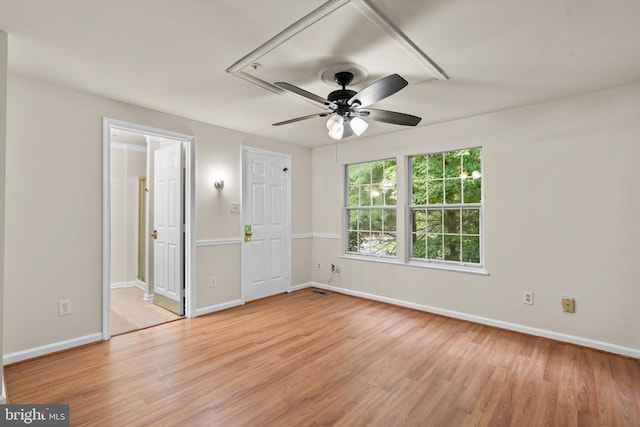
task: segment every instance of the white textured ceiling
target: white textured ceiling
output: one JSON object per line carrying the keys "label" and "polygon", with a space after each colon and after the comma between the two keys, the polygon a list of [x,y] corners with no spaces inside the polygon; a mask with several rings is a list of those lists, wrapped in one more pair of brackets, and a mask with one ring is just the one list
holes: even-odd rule
{"label": "white textured ceiling", "polygon": [[[138,105],[249,133],[309,146],[330,144],[322,118],[276,127],[271,123],[319,111],[315,106],[259,87],[226,72],[227,68],[306,15],[327,2],[320,0],[221,0],[215,1],[99,0],[0,0],[0,29],[9,33],[9,73],[46,80]],[[447,73],[451,80],[422,81],[409,75],[410,86],[374,106],[424,117],[419,126],[610,88],[640,80],[640,2],[636,0],[374,0],[370,3]],[[323,96],[333,89],[316,77],[322,66],[341,61],[357,62],[369,71],[371,80],[406,69],[401,57],[389,52],[382,38],[367,35],[353,18],[346,18],[324,30],[326,37],[312,47],[289,45],[265,62],[265,78],[286,81]],[[373,122],[364,136],[402,131],[405,127]]]}

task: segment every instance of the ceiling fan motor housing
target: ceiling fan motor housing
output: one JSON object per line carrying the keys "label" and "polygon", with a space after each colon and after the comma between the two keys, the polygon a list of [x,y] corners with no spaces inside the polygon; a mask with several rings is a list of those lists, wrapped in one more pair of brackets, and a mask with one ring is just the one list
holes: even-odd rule
{"label": "ceiling fan motor housing", "polygon": [[330,93],[327,98],[328,100],[337,104],[338,108],[336,111],[339,115],[346,116],[350,113],[350,107],[346,102],[358,93],[352,90],[346,89],[346,86],[352,82],[354,77],[353,73],[346,71],[336,73],[334,77],[335,82],[343,88]]}
{"label": "ceiling fan motor housing", "polygon": [[328,96],[327,99],[332,102],[334,102],[339,105],[342,103],[346,104],[346,100],[347,101],[357,93],[356,91],[345,89],[342,89],[331,92]]}

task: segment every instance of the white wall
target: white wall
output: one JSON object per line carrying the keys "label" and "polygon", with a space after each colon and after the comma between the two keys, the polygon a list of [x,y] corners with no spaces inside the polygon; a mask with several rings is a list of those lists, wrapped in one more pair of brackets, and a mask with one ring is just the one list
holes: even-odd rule
{"label": "white wall", "polygon": [[[102,117],[106,117],[196,136],[196,240],[208,242],[241,237],[240,217],[228,211],[228,202],[240,200],[240,152],[243,145],[292,154],[293,199],[292,230],[293,235],[311,233],[310,205],[311,153],[309,149],[240,133],[45,83],[15,76],[8,77],[6,253],[5,289],[6,297],[4,342],[5,360],[16,360],[31,355],[33,349],[46,352],[58,344],[69,345],[88,339],[101,339],[101,183]],[[202,309],[227,302],[240,294],[240,244],[197,247],[197,308]],[[307,248],[293,255],[293,265],[310,265],[311,239],[301,239],[299,243]],[[221,168],[228,172],[223,192],[216,192],[209,181],[211,173]],[[73,314],[58,318],[57,301],[71,298]],[[310,281],[309,273],[295,269],[292,281],[294,285]],[[216,289],[205,285],[212,272],[219,277]]]}
{"label": "white wall", "polygon": [[[340,264],[343,272],[330,283],[343,289],[545,330],[639,350],[640,293],[633,267],[638,258],[640,202],[635,181],[635,163],[640,153],[639,136],[640,84],[599,93],[376,137],[348,141],[335,145],[312,150],[241,133],[12,75],[8,80],[6,191],[4,354],[21,356],[36,348],[48,350],[57,343],[77,343],[84,337],[101,337],[101,125],[103,116],[192,135],[197,137],[196,155],[197,308],[204,311],[240,298],[240,244],[227,242],[241,237],[240,215],[230,213],[230,202],[240,202],[240,152],[243,145],[292,154],[293,285],[314,281],[328,283],[330,262]],[[484,149],[486,277],[473,275],[342,259],[342,241],[330,237],[341,233],[343,183],[340,178],[344,163],[467,147],[478,145]],[[577,313],[561,313],[560,296],[576,297]],[[57,317],[57,300],[72,299],[73,315]],[[535,306],[525,306],[520,302],[523,289],[535,291]],[[211,178],[223,171],[226,186],[222,192],[214,190]],[[208,288],[208,277],[215,274],[218,287]],[[550,249],[547,236],[555,236],[557,242]],[[322,271],[311,267],[321,261]]]}
{"label": "white wall", "polygon": [[[230,213],[231,203],[241,201],[241,151],[239,147],[243,145],[256,147],[272,151],[291,154],[292,231],[294,238],[301,235],[311,235],[311,150],[273,141],[267,141],[258,137],[245,135],[232,131],[209,126],[198,128],[198,135],[211,143],[202,143],[198,140],[196,165],[197,175],[196,179],[197,227],[198,239],[203,246],[198,246],[197,281],[198,308],[205,308],[240,299],[240,287],[229,287],[229,283],[240,283],[240,245],[231,245],[223,244],[225,239],[241,238],[241,214]],[[292,285],[311,282],[310,269],[311,238],[295,239],[292,245]],[[213,181],[217,175],[223,175],[225,179],[224,189],[220,191],[214,188]],[[217,288],[209,288],[209,276],[216,276]],[[201,257],[206,257],[209,261],[201,262]],[[234,256],[221,256],[226,253]]]}
{"label": "white wall", "polygon": [[[3,354],[3,334],[4,324],[3,320],[4,292],[4,271],[5,249],[5,197],[6,141],[6,106],[7,94],[6,90],[8,39],[8,34],[0,30],[0,354]],[[3,371],[0,369],[0,404],[5,403],[6,399],[4,384]]]}
{"label": "white wall", "polygon": [[[328,264],[339,263],[343,272],[330,283],[346,291],[401,301],[420,306],[519,325],[595,342],[624,347],[622,352],[640,355],[640,287],[634,267],[640,259],[640,200],[637,177],[640,154],[640,83],[603,92],[405,131],[386,136],[352,140],[338,145],[338,162],[334,145],[313,150],[313,230],[330,238],[314,239],[312,261],[322,263],[322,270],[313,269],[313,281],[326,284],[330,275]],[[340,258],[343,253],[341,240],[330,237],[341,234],[344,164],[382,158],[434,152],[472,146],[483,146],[483,167],[486,276]],[[576,314],[561,311],[561,296],[573,296],[576,300]],[[535,291],[535,306],[521,304],[522,290]],[[397,217],[402,219],[405,211],[401,208]],[[401,181],[399,191],[407,186]]]}
{"label": "white wall", "polygon": [[138,249],[138,177],[146,175],[146,152],[133,149],[122,143],[111,148],[110,166],[111,170],[111,285],[118,285],[130,284],[136,281],[137,275]]}

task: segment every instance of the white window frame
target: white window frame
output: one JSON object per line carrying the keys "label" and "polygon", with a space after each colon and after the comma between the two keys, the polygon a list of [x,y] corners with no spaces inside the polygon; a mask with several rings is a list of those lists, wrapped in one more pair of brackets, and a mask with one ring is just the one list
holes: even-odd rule
{"label": "white window frame", "polygon": [[[344,256],[351,257],[371,259],[390,260],[397,260],[397,253],[399,245],[398,224],[399,218],[398,214],[399,210],[397,197],[394,205],[367,205],[349,206],[349,167],[354,165],[367,164],[372,164],[375,162],[394,160],[397,169],[398,163],[398,158],[394,156],[392,157],[379,159],[345,164],[344,169],[344,229],[345,234],[344,245]],[[349,250],[350,242],[350,211],[354,210],[383,210],[394,211],[396,219],[394,230],[396,251],[394,255],[389,255],[382,253],[373,253],[355,252]],[[398,177],[396,172],[396,179],[394,184],[397,193],[398,189]]]}
{"label": "white window frame", "polygon": [[[484,194],[485,184],[483,179],[481,183],[481,201],[478,203],[445,203],[431,204],[427,203],[420,205],[413,204],[413,173],[412,160],[414,157],[441,154],[466,150],[471,149],[481,149],[480,162],[481,166],[479,172],[484,176],[483,152],[481,147],[471,147],[413,155],[407,157],[407,203],[406,222],[407,226],[405,235],[408,258],[410,264],[457,270],[483,272],[484,262]],[[460,210],[460,220],[462,223],[462,211],[466,209],[479,209],[479,263],[439,259],[431,259],[427,258],[428,254],[425,254],[425,258],[413,257],[413,229],[412,212],[417,211],[424,210],[427,216],[429,210],[453,210],[456,209]],[[465,235],[462,231],[462,225],[461,223],[459,233],[451,234],[460,236],[461,240]],[[443,239],[448,233],[442,232]]]}

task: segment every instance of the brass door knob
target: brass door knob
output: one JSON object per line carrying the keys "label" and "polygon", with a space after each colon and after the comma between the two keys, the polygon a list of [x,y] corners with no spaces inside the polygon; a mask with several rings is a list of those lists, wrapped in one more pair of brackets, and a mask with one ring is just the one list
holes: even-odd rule
{"label": "brass door knob", "polygon": [[152,234],[151,232],[151,237],[154,237],[152,238],[157,239],[157,234],[158,236],[157,230],[154,230]]}

